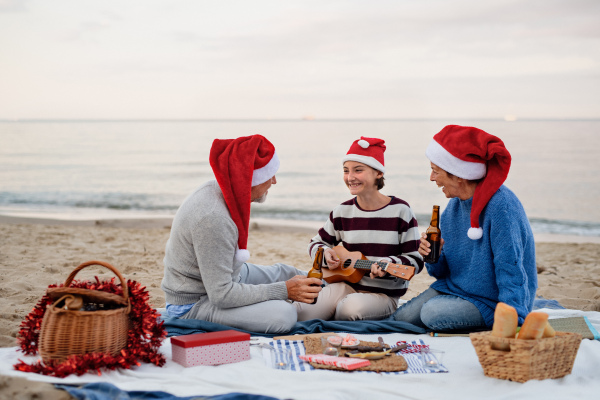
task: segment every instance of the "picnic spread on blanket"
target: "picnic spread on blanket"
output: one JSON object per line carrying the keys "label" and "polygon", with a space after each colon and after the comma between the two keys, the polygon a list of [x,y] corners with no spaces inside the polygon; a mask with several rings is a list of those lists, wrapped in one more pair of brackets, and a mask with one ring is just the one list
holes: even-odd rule
{"label": "picnic spread on blanket", "polygon": [[[445,361],[453,362],[446,354],[449,349],[432,346],[437,336],[416,336],[426,333],[423,329],[404,322],[391,320],[369,321],[333,321],[315,320],[299,322],[287,335],[271,335],[244,331],[206,321],[164,317],[156,310],[149,307],[146,289],[134,281],[125,281],[117,270],[109,264],[97,261],[82,264],[74,270],[63,285],[52,285],[22,324],[19,336],[20,351],[28,357],[40,353],[38,360],[28,363],[20,358],[13,366],[14,370],[48,376],[54,379],[95,373],[101,376],[112,371],[136,369],[143,363],[167,369],[173,362],[186,369],[241,364],[262,356],[262,364],[273,370],[295,372],[327,371],[345,374],[366,374],[391,375],[452,373]],[[600,340],[600,335],[585,315],[548,319],[548,312],[532,311],[521,328],[517,327],[514,311],[500,302],[493,331],[471,332],[469,336],[484,375],[494,378],[516,382],[562,378],[571,373],[582,338]],[[108,281],[75,281],[74,277],[79,270],[95,264],[103,266],[114,272],[121,285],[116,284],[115,277]],[[100,325],[122,325],[123,317],[127,329],[114,337],[105,334],[101,341],[90,327],[102,332]],[[258,347],[261,351],[253,352],[250,347]],[[100,385],[100,391],[107,390],[107,386]],[[544,299],[540,304],[549,305]]]}
{"label": "picnic spread on blanket", "polygon": [[[91,261],[79,265],[61,286],[51,285],[36,307],[23,323],[19,339],[24,354],[40,353],[42,360],[32,364],[21,361],[13,366],[18,370],[62,377],[75,373],[80,375],[89,370],[128,368],[139,363],[135,359],[161,366],[165,363],[165,357],[157,351],[167,333],[158,313],[147,306],[147,293],[135,282],[126,282],[117,269],[105,262]],[[268,351],[267,359],[273,368],[300,371],[323,369],[338,371],[364,371],[406,373],[448,372],[442,361],[443,351],[432,349],[423,341],[386,343],[380,335],[377,342],[361,341],[350,333],[352,327],[363,334],[365,325],[376,326],[376,321],[318,321],[316,326],[308,327],[308,332],[318,332],[320,323],[323,333],[310,333],[303,335],[274,338],[268,345],[262,344]],[[597,333],[592,325],[572,318],[562,324],[548,322],[548,314],[534,311],[529,314],[519,332],[516,310],[503,303],[498,303],[493,330],[489,332],[470,333],[470,337],[486,375],[498,378],[524,382],[530,379],[556,378],[569,374],[583,336],[578,332],[563,333],[574,325],[588,337],[597,338]],[[217,365],[239,362],[250,359],[249,345],[252,333],[229,329],[213,324],[214,332],[207,332],[205,327],[200,328],[201,334],[171,330],[172,360],[186,367],[201,365]],[[106,282],[79,282],[74,280],[77,272],[91,265],[100,265],[112,271],[120,281],[120,287],[115,284],[115,277]],[[387,326],[393,332],[420,332],[418,327],[393,321],[401,326]],[[378,322],[384,325],[391,325],[391,319]]]}
{"label": "picnic spread on blanket", "polygon": [[[384,345],[385,351],[379,351],[380,342],[358,341],[357,345],[340,349],[337,356],[324,354],[326,349],[323,344],[323,339],[348,336],[348,334],[338,333],[304,335],[303,340],[272,340],[267,346],[263,346],[263,355],[265,356],[267,365],[273,365],[268,358],[275,352],[283,350],[291,352],[291,357],[285,368],[274,365],[273,368],[281,369],[288,369],[294,371],[310,371],[316,369],[321,369],[337,371],[364,371],[399,374],[448,372],[447,368],[443,365],[441,357],[430,352],[430,346],[422,340],[408,342],[404,341],[395,342],[393,347]],[[352,357],[353,347],[361,347],[362,352],[355,353],[356,357]],[[426,366],[426,360],[430,365]]]}
{"label": "picnic spread on blanket", "polygon": [[[360,398],[370,393],[379,398],[393,398],[392,392],[401,393],[418,398],[435,398],[447,391],[468,390],[473,396],[484,395],[492,390],[508,391],[524,394],[532,393],[534,386],[513,386],[522,384],[512,381],[485,377],[469,338],[459,336],[438,338],[413,332],[391,333],[387,331],[364,333],[353,332],[360,341],[378,343],[377,339],[380,335],[388,345],[395,346],[404,341],[418,349],[419,345],[446,351],[442,364],[448,372],[441,373],[423,369],[420,353],[399,353],[407,362],[408,370],[394,372],[344,371],[316,368],[298,357],[306,353],[305,342],[307,335],[318,336],[328,321],[314,321],[308,325],[314,331],[306,332],[307,325],[297,327],[296,331],[304,332],[272,337],[252,334],[249,343],[251,358],[246,361],[208,366],[183,367],[172,359],[171,339],[163,340],[160,351],[167,361],[162,367],[143,362],[131,369],[99,370],[101,374],[91,370],[80,376],[72,374],[64,378],[18,371],[12,367],[20,359],[28,363],[34,363],[37,357],[24,355],[15,348],[0,349],[0,374],[25,377],[29,380],[47,382],[79,388],[82,392],[94,392],[108,390],[106,385],[110,386],[111,396],[124,391],[168,396],[164,392],[169,392],[171,396],[214,395],[240,392],[266,395],[278,398],[314,399],[316,393],[330,394],[332,398]],[[599,344],[597,340],[583,340],[572,373],[561,378],[538,381],[546,394],[544,399],[568,398],[567,393],[582,396],[597,389],[593,374],[600,366]],[[571,318],[589,322],[595,332],[600,325],[600,313],[571,310],[543,309],[551,315],[551,321],[559,321]],[[172,337],[172,327],[183,335],[191,335],[195,332],[219,332],[226,329],[214,331],[215,325],[204,321],[175,322],[167,319],[163,325]],[[291,350],[291,364],[281,369],[270,362],[271,347],[276,349],[275,355],[284,355],[286,349]],[[334,331],[344,338],[347,330],[365,330],[360,323],[347,323],[348,329]],[[308,386],[298,383],[304,381],[303,374],[310,374],[312,384]],[[416,374],[420,375],[418,381],[402,379]],[[384,321],[376,321],[375,327],[385,327]],[[337,397],[327,390],[334,390],[343,397]],[[274,358],[275,364],[281,364],[281,359]],[[423,387],[423,379],[431,382]],[[502,398],[491,394],[491,399]],[[543,398],[535,395],[531,399]]]}

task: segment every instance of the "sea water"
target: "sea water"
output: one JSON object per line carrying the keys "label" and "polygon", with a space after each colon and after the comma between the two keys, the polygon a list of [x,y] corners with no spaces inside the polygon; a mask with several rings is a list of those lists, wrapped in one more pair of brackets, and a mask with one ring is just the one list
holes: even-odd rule
{"label": "sea water", "polygon": [[173,215],[186,196],[203,182],[214,178],[208,160],[211,143],[216,138],[232,138],[260,133],[274,143],[281,162],[276,185],[271,188],[266,203],[252,205],[252,216],[256,218],[301,221],[324,221],[333,207],[351,197],[342,180],[342,159],[352,142],[362,136],[384,138],[387,148],[385,153],[386,181],[382,193],[402,198],[410,204],[422,225],[428,224],[433,204],[439,204],[443,210],[448,201],[438,187],[429,181],[430,165],[424,153],[433,135],[449,123],[475,126],[501,138],[513,156],[512,165],[506,184],[522,201],[535,232],[600,236],[600,180],[598,170],[600,154],[600,120],[532,120],[511,122],[491,120],[317,120],[307,121],[285,120],[244,120],[199,121],[0,121],[0,213],[9,214],[15,212],[99,216]]}

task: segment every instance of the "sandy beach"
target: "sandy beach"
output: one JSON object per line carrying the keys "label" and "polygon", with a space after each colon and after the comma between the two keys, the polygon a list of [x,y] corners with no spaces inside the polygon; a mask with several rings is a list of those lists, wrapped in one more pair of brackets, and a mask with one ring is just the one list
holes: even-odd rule
{"label": "sandy beach", "polygon": [[[105,261],[116,267],[126,279],[136,280],[147,287],[151,297],[151,304],[158,309],[165,306],[165,299],[160,287],[163,271],[162,263],[165,244],[169,235],[170,219],[95,220],[85,221],[38,219],[0,216],[0,269],[0,347],[14,347],[20,323],[44,293],[48,285],[63,282],[74,268],[83,262],[94,260]],[[559,301],[564,307],[582,310],[600,311],[600,244],[593,238],[575,238],[571,237],[568,241],[540,241],[536,243],[539,286],[538,295]],[[251,223],[249,245],[252,263],[267,265],[282,261],[307,271],[312,263],[306,253],[306,245],[315,232],[310,226],[255,222]],[[50,385],[39,384],[31,385],[17,379],[0,376],[0,389],[27,396],[49,389],[56,398],[70,398],[65,392],[54,391]],[[424,272],[412,280],[406,299],[412,298],[427,288],[433,279]],[[76,277],[82,279],[92,279],[95,275],[109,277],[113,273],[102,267],[92,267],[82,270]]]}

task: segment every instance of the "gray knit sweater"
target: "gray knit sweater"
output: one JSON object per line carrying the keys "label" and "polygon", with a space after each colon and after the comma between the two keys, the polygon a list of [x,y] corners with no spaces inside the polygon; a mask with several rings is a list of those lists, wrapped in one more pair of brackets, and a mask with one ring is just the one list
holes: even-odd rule
{"label": "gray knit sweater", "polygon": [[239,273],[243,264],[235,260],[238,237],[238,230],[231,217],[217,181],[213,180],[206,183],[186,198],[175,215],[169,239],[166,245],[164,264],[164,277],[160,288],[165,292],[166,303],[180,305],[196,303],[204,296],[208,296],[209,301],[219,308],[239,307],[269,300],[287,300],[287,290],[285,282],[255,285],[238,283]]}

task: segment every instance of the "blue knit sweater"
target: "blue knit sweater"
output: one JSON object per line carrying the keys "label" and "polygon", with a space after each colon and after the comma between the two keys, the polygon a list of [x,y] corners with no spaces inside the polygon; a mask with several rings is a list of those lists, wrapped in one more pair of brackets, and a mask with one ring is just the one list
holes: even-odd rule
{"label": "blue knit sweater", "polygon": [[503,302],[516,308],[520,324],[532,309],[537,287],[537,276],[534,240],[530,225],[522,205],[514,193],[502,185],[499,190],[494,194],[481,214],[479,220],[484,236],[478,240],[470,240],[466,234],[470,226],[470,213],[473,199],[463,201],[455,197],[450,200],[440,219],[440,226],[445,243],[439,261],[434,264],[426,264],[429,274],[438,280],[430,286],[441,292],[458,296],[473,303],[480,311],[486,323],[490,328],[493,324],[496,302]]}

